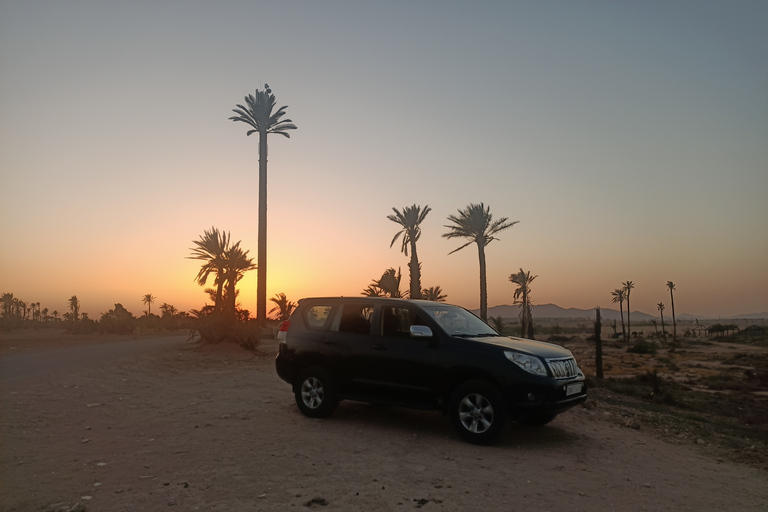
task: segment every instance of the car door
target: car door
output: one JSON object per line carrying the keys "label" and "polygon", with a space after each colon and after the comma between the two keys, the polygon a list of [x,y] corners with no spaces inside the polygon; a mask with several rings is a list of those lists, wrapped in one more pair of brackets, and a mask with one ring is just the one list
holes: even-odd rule
{"label": "car door", "polygon": [[373,338],[371,359],[366,368],[370,382],[383,397],[399,401],[417,403],[425,402],[434,403],[441,373],[441,354],[437,337],[425,338],[412,337],[409,328],[413,325],[429,326],[434,329],[427,317],[417,309],[406,305],[385,305],[380,308],[376,320],[376,334]]}
{"label": "car door", "polygon": [[362,300],[351,302],[344,302],[337,307],[331,325],[324,335],[322,340],[326,353],[333,354],[331,371],[339,393],[350,397],[368,392],[365,377],[366,373],[365,369],[369,363],[370,358],[373,324],[374,304],[368,301]]}

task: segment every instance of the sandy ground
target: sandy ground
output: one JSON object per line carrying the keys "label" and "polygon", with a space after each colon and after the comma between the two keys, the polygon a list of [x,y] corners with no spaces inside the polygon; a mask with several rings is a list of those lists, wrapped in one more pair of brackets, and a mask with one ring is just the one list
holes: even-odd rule
{"label": "sandy ground", "polygon": [[626,428],[619,411],[595,400],[562,415],[545,428],[527,428],[515,424],[499,446],[480,447],[460,442],[440,413],[380,407],[346,402],[326,420],[305,419],[297,410],[289,386],[276,377],[273,360],[276,344],[267,342],[255,355],[233,346],[170,348],[92,368],[3,384],[0,394],[0,511],[82,510],[99,511],[217,510],[230,511],[280,511],[291,510],[396,511],[417,509],[459,511],[493,510],[520,511],[672,510],[677,511],[768,511],[768,480],[766,472],[720,459],[705,446],[669,444],[645,429]]}

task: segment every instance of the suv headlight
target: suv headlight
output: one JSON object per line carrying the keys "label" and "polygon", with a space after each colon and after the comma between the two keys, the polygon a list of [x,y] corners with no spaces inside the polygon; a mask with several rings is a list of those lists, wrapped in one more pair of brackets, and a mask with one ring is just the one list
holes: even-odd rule
{"label": "suv headlight", "polygon": [[526,371],[535,375],[547,376],[547,372],[543,362],[539,358],[511,351],[505,351],[504,354],[510,360]]}

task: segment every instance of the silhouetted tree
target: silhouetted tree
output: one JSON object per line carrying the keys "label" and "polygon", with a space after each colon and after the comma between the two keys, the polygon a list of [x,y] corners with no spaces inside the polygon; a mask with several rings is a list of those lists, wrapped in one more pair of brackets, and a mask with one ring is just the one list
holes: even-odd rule
{"label": "silhouetted tree", "polygon": [[443,291],[439,285],[437,286],[431,287],[423,289],[421,293],[422,299],[438,302],[445,302],[447,295],[443,294]]}
{"label": "silhouetted tree", "polygon": [[297,304],[288,300],[285,293],[280,293],[269,299],[277,305],[270,310],[270,314],[277,313],[277,320],[283,321],[288,319],[293,311]]}
{"label": "silhouetted tree", "polygon": [[413,206],[403,208],[402,212],[393,207],[392,209],[395,213],[387,216],[388,219],[400,225],[402,229],[396,233],[390,245],[391,248],[402,234],[401,250],[407,257],[409,248],[411,253],[409,265],[410,287],[410,298],[415,299],[421,299],[421,265],[418,260],[416,249],[416,243],[420,237],[421,233],[420,224],[431,210],[427,205],[422,211],[421,207],[414,204]]}
{"label": "silhouetted tree", "polygon": [[677,341],[676,340],[676,321],[674,301],[673,291],[675,290],[675,284],[671,281],[667,281],[667,286],[670,293],[671,303],[673,322],[673,340]]}
{"label": "silhouetted tree", "polygon": [[157,299],[151,293],[147,293],[149,294],[145,294],[142,298],[142,301],[148,308],[147,312],[147,316],[151,315],[151,306],[154,302]]}
{"label": "silhouetted tree", "polygon": [[203,260],[204,262],[195,279],[198,284],[202,286],[206,285],[208,277],[212,273],[216,274],[215,280],[216,290],[214,298],[213,313],[217,314],[222,312],[224,306],[223,297],[223,288],[226,280],[225,271],[225,253],[229,246],[229,242],[230,236],[228,232],[222,232],[213,226],[210,230],[206,230],[199,240],[193,241],[193,243],[196,247],[190,249],[193,254],[186,259],[194,259]]}
{"label": "silhouetted tree", "polygon": [[290,119],[281,120],[288,106],[283,106],[273,112],[275,105],[275,96],[266,83],[263,91],[257,89],[254,95],[249,95],[245,97],[246,106],[240,104],[232,111],[239,115],[228,118],[231,120],[243,122],[254,128],[246,132],[247,137],[254,133],[259,133],[259,202],[258,211],[257,284],[257,305],[256,316],[260,325],[264,325],[266,321],[266,301],[267,249],[267,134],[277,134],[290,138],[288,130],[298,129]]}
{"label": "silhouetted tree", "polygon": [[625,298],[627,302],[627,334],[631,336],[630,305],[630,297],[631,291],[634,287],[633,281],[627,281],[622,283],[624,287],[625,293]]}
{"label": "silhouetted tree", "polygon": [[666,342],[666,334],[664,320],[663,312],[665,308],[664,304],[661,302],[657,304],[657,309],[659,310],[661,319],[662,333],[664,341]]}
{"label": "silhouetted tree", "polygon": [[625,299],[625,292],[624,287],[620,289],[615,289],[612,293],[613,298],[612,299],[613,304],[619,302],[623,337],[626,342],[627,338],[627,333],[625,329],[624,319],[623,314],[623,303]]}
{"label": "silhouetted tree", "polygon": [[501,316],[495,317],[491,316],[489,319],[490,325],[500,334],[505,334],[506,324]]}
{"label": "silhouetted tree", "polygon": [[603,371],[602,345],[601,334],[601,315],[600,308],[596,306],[596,310],[595,333],[594,331],[596,346],[596,377],[601,380],[604,376]]}
{"label": "silhouetted tree", "polygon": [[230,318],[235,318],[237,314],[236,297],[238,293],[236,289],[236,285],[246,272],[256,268],[252,258],[247,257],[249,251],[243,250],[240,246],[240,240],[236,244],[226,250],[224,254],[224,264],[226,284],[226,293],[225,314]]}
{"label": "silhouetted tree", "polygon": [[480,274],[480,317],[487,322],[487,293],[485,248],[491,241],[496,240],[496,234],[515,225],[520,221],[509,222],[506,217],[494,221],[489,207],[485,207],[483,203],[478,204],[471,204],[463,210],[459,210],[458,215],[449,215],[448,220],[454,224],[443,226],[450,230],[441,236],[449,239],[454,238],[464,238],[470,241],[449,253],[454,253],[473,243],[477,244],[479,260]]}
{"label": "silhouetted tree", "polygon": [[75,294],[68,300],[70,310],[72,315],[72,320],[77,322],[79,315],[80,302]]}
{"label": "silhouetted tree", "polygon": [[518,286],[514,293],[514,304],[521,306],[520,316],[521,324],[521,337],[530,339],[534,338],[530,291],[531,293],[530,284],[537,276],[531,276],[530,272],[525,272],[521,267],[519,272],[510,275],[509,280]]}
{"label": "silhouetted tree", "polygon": [[394,268],[388,268],[382,275],[380,279],[374,281],[363,291],[362,295],[371,296],[386,296],[394,298],[399,298],[403,297],[400,291],[401,273],[399,268],[396,272]]}

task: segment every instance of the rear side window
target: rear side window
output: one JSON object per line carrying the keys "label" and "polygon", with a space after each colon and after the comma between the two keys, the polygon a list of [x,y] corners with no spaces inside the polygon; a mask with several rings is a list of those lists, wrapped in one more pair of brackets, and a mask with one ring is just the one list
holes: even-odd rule
{"label": "rear side window", "polygon": [[309,329],[322,329],[325,325],[329,318],[332,306],[328,305],[315,305],[307,309],[305,313],[305,320]]}
{"label": "rear side window", "polygon": [[372,305],[361,303],[348,303],[343,305],[341,314],[337,316],[337,320],[331,330],[333,331],[353,333],[369,334],[371,329],[371,320],[374,308]]}

